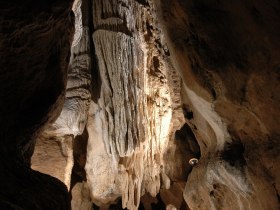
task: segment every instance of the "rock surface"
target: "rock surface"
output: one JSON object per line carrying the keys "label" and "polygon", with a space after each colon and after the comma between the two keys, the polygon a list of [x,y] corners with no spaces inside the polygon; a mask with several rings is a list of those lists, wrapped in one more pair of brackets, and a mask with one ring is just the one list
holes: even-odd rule
{"label": "rock surface", "polygon": [[173,62],[178,70],[180,70],[184,83],[184,102],[189,106],[193,113],[193,118],[190,122],[200,145],[202,155],[199,163],[190,174],[185,190],[184,196],[191,209],[279,209],[279,152],[279,98],[279,63],[280,54],[279,47],[279,14],[280,4],[276,1],[267,2],[263,1],[246,2],[242,1],[228,2],[202,1],[158,1],[158,7],[161,11],[162,23],[168,36],[168,44]]}
{"label": "rock surface", "polygon": [[136,209],[140,203],[140,196],[147,192],[155,196],[160,190],[160,176],[163,165],[162,156],[167,145],[171,123],[172,108],[170,87],[167,78],[169,76],[167,63],[163,61],[165,56],[156,45],[156,39],[160,39],[159,31],[148,8],[134,1],[93,1],[94,27],[93,38],[100,76],[101,83],[100,96],[96,102],[91,103],[87,128],[89,135],[86,169],[88,181],[91,188],[93,198],[97,204],[111,202],[122,195],[122,206],[131,209]]}
{"label": "rock surface", "polygon": [[30,0],[25,2],[21,1],[9,1],[3,0],[0,4],[0,58],[0,98],[0,128],[1,142],[0,151],[1,155],[0,160],[1,165],[0,174],[0,209],[70,209],[70,202],[66,186],[57,179],[30,169],[30,159],[33,151],[36,138],[46,123],[54,121],[61,111],[65,91],[66,77],[74,26],[71,11],[72,1],[44,1],[40,2]]}
{"label": "rock surface", "polygon": [[[114,208],[143,209],[164,209],[168,206],[179,209],[240,209],[273,210],[279,209],[279,166],[280,74],[280,35],[280,2],[275,0],[267,2],[261,0],[247,1],[238,0],[233,2],[208,0],[183,1],[175,0],[76,0],[72,8],[75,15],[75,33],[72,44],[70,60],[66,58],[70,50],[71,23],[69,13],[71,4],[53,1],[37,4],[31,1],[27,5],[4,2],[1,19],[1,41],[1,59],[0,84],[1,95],[6,101],[0,103],[1,119],[0,123],[3,145],[1,149],[2,176],[8,182],[0,184],[0,205],[32,208],[38,203],[38,209],[68,209],[66,190],[57,180],[31,170],[23,163],[29,164],[36,136],[37,142],[32,160],[33,168],[57,177],[67,185],[72,195],[71,207],[75,210],[90,209],[98,206],[102,209]],[[41,182],[46,179],[44,191],[40,191],[42,186],[26,188],[29,184]],[[56,121],[44,127],[44,131],[38,136],[40,128],[47,122],[55,119],[60,114]],[[192,167],[189,163],[190,158],[198,158],[198,163]],[[62,101],[66,79],[66,98],[61,112]],[[49,192],[59,192],[60,197],[52,196]],[[69,60],[69,69],[67,79],[65,70]],[[27,181],[15,187],[18,180]],[[47,193],[46,201],[42,201],[41,196]]]}
{"label": "rock surface", "polygon": [[50,138],[49,136],[45,137],[42,134],[37,140],[31,162],[32,169],[48,174],[55,177],[64,182],[68,189],[70,189],[72,169],[74,164],[73,159],[73,137],[71,136],[56,137]]}
{"label": "rock surface", "polygon": [[90,47],[91,43],[89,37],[89,29],[87,19],[82,17],[82,10],[88,9],[86,5],[82,5],[82,0],[76,0],[73,5],[72,10],[74,11],[75,19],[75,31],[73,41],[71,47],[71,53],[68,71],[67,80],[65,101],[61,113],[54,123],[48,125],[38,139],[34,154],[32,158],[32,168],[41,172],[46,173],[58,178],[66,184],[69,190],[70,186],[72,173],[72,168],[74,164],[73,153],[73,147],[72,145],[78,135],[82,135],[86,125],[91,95],[91,75],[90,71],[91,61]]}

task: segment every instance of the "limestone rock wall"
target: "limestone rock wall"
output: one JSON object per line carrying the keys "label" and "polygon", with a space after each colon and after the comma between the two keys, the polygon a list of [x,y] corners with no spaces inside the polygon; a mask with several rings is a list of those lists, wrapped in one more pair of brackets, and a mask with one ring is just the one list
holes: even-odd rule
{"label": "limestone rock wall", "polygon": [[169,74],[168,64],[164,61],[165,55],[162,47],[157,46],[156,40],[161,43],[160,32],[150,10],[154,9],[135,1],[93,1],[94,26],[93,39],[101,81],[101,91],[97,103],[91,103],[87,128],[89,135],[86,169],[93,199],[98,203],[106,203],[114,200],[118,197],[122,196],[122,206],[131,209],[136,209],[140,203],[140,196],[149,191],[155,197],[161,187],[160,176],[163,166],[162,156],[168,143],[171,126],[172,107],[170,86],[168,80]]}
{"label": "limestone rock wall", "polygon": [[279,2],[249,1],[222,2],[208,1],[158,1],[157,5],[161,12],[160,18],[168,39],[168,44],[174,65],[181,73],[184,83],[183,101],[193,113],[193,117],[189,122],[198,140],[201,150],[201,159],[190,175],[185,189],[184,196],[191,209],[279,209],[279,174],[277,165],[279,165],[279,104],[279,46],[279,17],[278,12],[280,8]]}
{"label": "limestone rock wall", "polygon": [[90,70],[91,66],[91,46],[88,22],[85,16],[82,19],[82,10],[86,11],[88,9],[85,4],[82,5],[82,0],[76,0],[73,5],[72,8],[75,18],[75,31],[71,48],[71,54],[70,58],[67,78],[66,93],[62,111],[54,123],[48,125],[38,139],[32,159],[32,168],[41,172],[49,174],[63,181],[67,186],[69,190],[71,183],[72,168],[74,164],[73,153],[73,144],[77,135],[82,135],[87,121],[89,107],[91,96],[91,74]]}
{"label": "limestone rock wall", "polygon": [[70,55],[70,48],[73,37],[74,26],[71,8],[73,1],[10,1],[2,0],[0,4],[0,80],[0,128],[1,139],[0,150],[1,155],[0,160],[1,165],[0,172],[0,209],[70,209],[70,199],[65,185],[57,179],[45,174],[30,169],[30,160],[37,136],[47,123],[52,123],[58,116],[63,105],[67,71]]}
{"label": "limestone rock wall", "polygon": [[[279,46],[279,1],[266,2],[261,0],[249,1],[220,2],[209,0],[182,1],[172,0],[137,1],[131,0],[84,0],[75,2],[73,8],[75,13],[76,27],[69,67],[65,102],[59,118],[45,129],[37,144],[33,158],[33,166],[47,173],[49,166],[42,168],[40,163],[40,141],[48,144],[60,160],[54,168],[62,166],[63,171],[55,170],[50,174],[61,179],[72,192],[72,209],[89,209],[92,202],[99,206],[109,205],[121,197],[122,208],[137,209],[141,201],[146,208],[163,208],[170,203],[178,208],[203,209],[279,209],[279,130]],[[74,155],[63,155],[64,141],[69,138],[72,140],[67,154],[71,152],[73,144]],[[189,158],[199,158],[199,163],[192,168],[188,163]],[[79,180],[76,184],[72,176],[79,172]],[[187,204],[182,201],[182,191],[185,185],[183,196]],[[74,164],[72,175],[69,169]],[[56,140],[60,146],[53,146]],[[116,205],[120,205],[119,199]]]}
{"label": "limestone rock wall", "polygon": [[[181,80],[168,58],[169,54],[164,38],[154,14],[155,9],[152,3],[133,1],[84,1],[75,1],[73,8],[75,13],[76,27],[72,49],[67,83],[66,98],[62,112],[56,122],[46,128],[42,136],[38,139],[32,161],[32,168],[50,174],[60,179],[71,189],[70,176],[69,167],[73,166],[73,155],[64,155],[62,148],[73,149],[71,143],[79,144],[77,136],[81,135],[86,127],[88,135],[87,155],[85,169],[86,175],[83,179],[87,182],[90,194],[89,201],[94,202],[99,205],[109,204],[122,196],[122,206],[131,209],[137,209],[140,203],[140,197],[146,193],[156,196],[162,187],[169,188],[171,183],[169,176],[179,177],[176,181],[186,181],[187,173],[183,170],[177,172],[171,168],[176,159],[186,163],[185,156],[166,152],[170,148],[175,148],[177,144],[168,142],[174,140],[174,133],[182,127],[185,121],[181,107]],[[79,187],[81,183],[72,189],[75,195],[82,195],[84,188]],[[73,197],[73,208],[78,208],[81,199]],[[50,165],[42,163],[51,159],[58,161],[51,161],[53,167],[50,171]],[[168,161],[169,157],[173,157],[172,161]],[[49,151],[43,151],[49,147]]]}

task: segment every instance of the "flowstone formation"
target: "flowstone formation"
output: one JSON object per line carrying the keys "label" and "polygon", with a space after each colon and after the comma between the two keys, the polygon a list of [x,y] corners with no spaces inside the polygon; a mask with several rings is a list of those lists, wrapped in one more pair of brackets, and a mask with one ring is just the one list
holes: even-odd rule
{"label": "flowstone formation", "polygon": [[[70,180],[72,174],[69,170],[74,164],[73,174],[89,188],[91,202],[101,206],[113,202],[118,198],[122,197],[122,206],[131,209],[137,209],[140,203],[141,196],[147,193],[155,197],[159,192],[161,188],[169,189],[173,181],[185,182],[191,168],[187,163],[192,154],[183,156],[189,152],[188,145],[180,149],[176,149],[183,141],[188,142],[188,136],[183,136],[180,140],[175,140],[175,131],[180,129],[185,123],[183,112],[181,108],[181,79],[169,61],[169,54],[163,35],[155,18],[153,4],[134,1],[75,1],[73,8],[75,13],[76,27],[70,62],[66,93],[66,98],[62,112],[56,122],[48,127],[38,140],[32,162],[33,168],[48,173],[62,180],[70,189],[75,185],[75,181]],[[71,152],[74,144],[79,144],[79,136],[87,132],[86,156],[82,161],[76,161]],[[44,148],[43,144],[55,144],[56,152],[42,152]],[[41,164],[51,158],[61,161],[52,161],[53,169],[47,164]],[[73,198],[73,204],[77,209],[82,199]],[[83,165],[78,172],[75,168],[75,160],[77,165]],[[83,187],[75,188],[75,193],[79,188],[82,192]],[[82,19],[79,15],[82,10]],[[182,204],[178,202],[178,208]],[[176,167],[172,165],[177,162]]]}
{"label": "flowstone formation", "polygon": [[145,209],[162,209],[175,207],[179,209],[242,209],[273,210],[279,209],[279,145],[280,93],[279,72],[280,64],[279,19],[280,3],[275,0],[268,2],[259,0],[253,1],[220,2],[209,0],[182,1],[176,0],[76,0],[72,8],[75,15],[75,33],[71,48],[65,100],[62,111],[55,122],[47,126],[38,138],[32,161],[33,168],[56,177],[65,183],[72,195],[72,209],[82,210],[96,208],[107,209],[113,204],[112,208]]}

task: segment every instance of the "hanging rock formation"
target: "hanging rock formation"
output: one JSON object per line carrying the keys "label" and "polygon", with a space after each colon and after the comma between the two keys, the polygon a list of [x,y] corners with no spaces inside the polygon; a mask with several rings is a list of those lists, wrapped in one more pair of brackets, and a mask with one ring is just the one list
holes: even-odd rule
{"label": "hanging rock formation", "polygon": [[101,81],[100,96],[96,102],[92,101],[89,113],[87,128],[89,135],[86,169],[88,182],[92,193],[92,197],[97,204],[112,202],[118,197],[122,196],[122,206],[131,209],[136,209],[140,203],[140,198],[146,191],[155,197],[161,186],[161,175],[164,169],[163,164],[163,154],[166,149],[172,128],[171,124],[173,88],[171,84],[172,68],[165,60],[167,58],[161,46],[162,42],[157,23],[151,12],[152,7],[135,1],[93,1],[93,20],[94,30],[92,34]]}
{"label": "hanging rock formation", "polygon": [[[30,169],[29,164],[36,138],[35,150],[31,160],[32,168],[60,179],[68,188],[72,198],[71,205],[73,210],[82,210],[96,208],[161,209],[170,208],[199,210],[205,209],[279,210],[279,155],[280,85],[279,81],[280,57],[280,3],[276,0],[233,1],[193,0],[187,1],[169,0],[76,0],[72,5],[67,2],[50,0],[40,4],[30,0],[26,4],[5,2],[0,8],[1,37],[0,46],[1,61],[0,80],[1,100],[0,104],[2,144],[0,148],[2,164],[0,194],[0,209],[69,209],[70,205],[65,186],[56,179]],[[71,6],[75,17],[75,33],[72,39],[72,21],[70,13]],[[188,163],[191,158],[197,159],[199,163],[192,165]]]}
{"label": "hanging rock formation", "polygon": [[[85,65],[86,73],[91,73],[92,89],[90,98],[88,93],[90,81],[85,84],[87,95],[83,100],[78,96],[78,103],[86,101],[85,106],[71,109],[78,115],[67,114],[67,102],[60,117],[54,125],[53,131],[65,135],[80,135],[87,120],[88,143],[85,170],[86,182],[91,195],[88,199],[101,206],[122,197],[122,206],[135,210],[140,203],[140,197],[146,193],[155,196],[159,193],[167,206],[169,200],[163,199],[174,182],[184,182],[188,180],[184,193],[184,197],[191,209],[219,209],[226,205],[228,209],[278,209],[279,185],[276,165],[279,161],[277,140],[279,136],[277,128],[279,117],[278,71],[279,43],[276,38],[279,32],[271,28],[277,28],[277,16],[274,8],[279,8],[278,3],[265,4],[260,1],[252,3],[237,2],[233,4],[196,1],[184,2],[176,1],[101,1],[83,1],[84,6],[83,13],[89,22],[89,34],[76,35],[78,41],[85,39],[92,43],[89,58],[95,58],[95,66]],[[192,157],[201,158],[188,178],[191,168],[187,162]],[[267,118],[267,110],[276,117]],[[75,190],[79,189],[83,192],[82,184],[78,184]],[[79,78],[79,74],[75,71],[72,78]],[[180,208],[183,204],[179,202],[176,207]],[[84,91],[76,91],[76,96]],[[181,75],[182,81],[174,69]],[[268,21],[273,27],[268,27]],[[196,143],[197,138],[200,148]],[[259,202],[253,202],[257,198]],[[274,163],[270,162],[273,157]]]}
{"label": "hanging rock formation", "polygon": [[[122,196],[122,205],[131,209],[136,209],[140,203],[140,197],[146,193],[156,196],[161,187],[161,180],[164,180],[166,189],[170,187],[170,180],[165,173],[177,174],[173,171],[165,172],[165,165],[167,170],[172,167],[172,162],[165,161],[163,156],[168,148],[173,146],[168,143],[175,132],[183,126],[184,122],[180,93],[181,89],[181,80],[169,61],[167,48],[157,22],[151,11],[153,7],[148,4],[131,1],[76,1],[73,7],[76,23],[76,28],[70,62],[65,103],[62,111],[55,123],[49,126],[38,140],[32,160],[32,168],[48,173],[58,178],[71,188],[69,168],[73,165],[73,156],[65,154],[65,148],[71,149],[71,140],[78,145],[79,141],[77,137],[83,133],[85,123],[87,123],[88,142],[86,154],[85,175],[80,176],[88,185],[91,193],[90,200],[99,205],[103,205],[113,202],[118,198]],[[53,169],[49,169],[49,164],[42,164],[50,158],[58,160],[52,161]],[[53,154],[44,151],[42,144],[53,148]],[[76,185],[74,194],[82,194],[80,184]],[[186,181],[186,175],[184,169],[179,176]],[[182,162],[185,157],[171,153]],[[77,199],[74,198],[73,208],[78,208]],[[92,58],[95,58],[95,66],[92,66]],[[57,147],[51,146],[56,140]],[[90,88],[91,80],[93,89]],[[89,11],[92,5],[93,11]]]}

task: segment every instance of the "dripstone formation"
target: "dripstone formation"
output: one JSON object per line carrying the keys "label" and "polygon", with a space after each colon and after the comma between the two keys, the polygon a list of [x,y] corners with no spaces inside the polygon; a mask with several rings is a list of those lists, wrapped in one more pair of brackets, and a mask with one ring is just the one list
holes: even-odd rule
{"label": "dripstone formation", "polygon": [[102,209],[164,209],[169,208],[198,210],[209,209],[276,210],[280,208],[279,196],[280,188],[279,172],[280,76],[280,2],[275,0],[236,1],[192,0],[187,1],[171,0],[86,0],[65,1],[47,0],[40,3],[32,0],[25,2],[3,0],[0,4],[0,63],[0,108],[1,160],[0,209],[68,209],[79,210]]}

